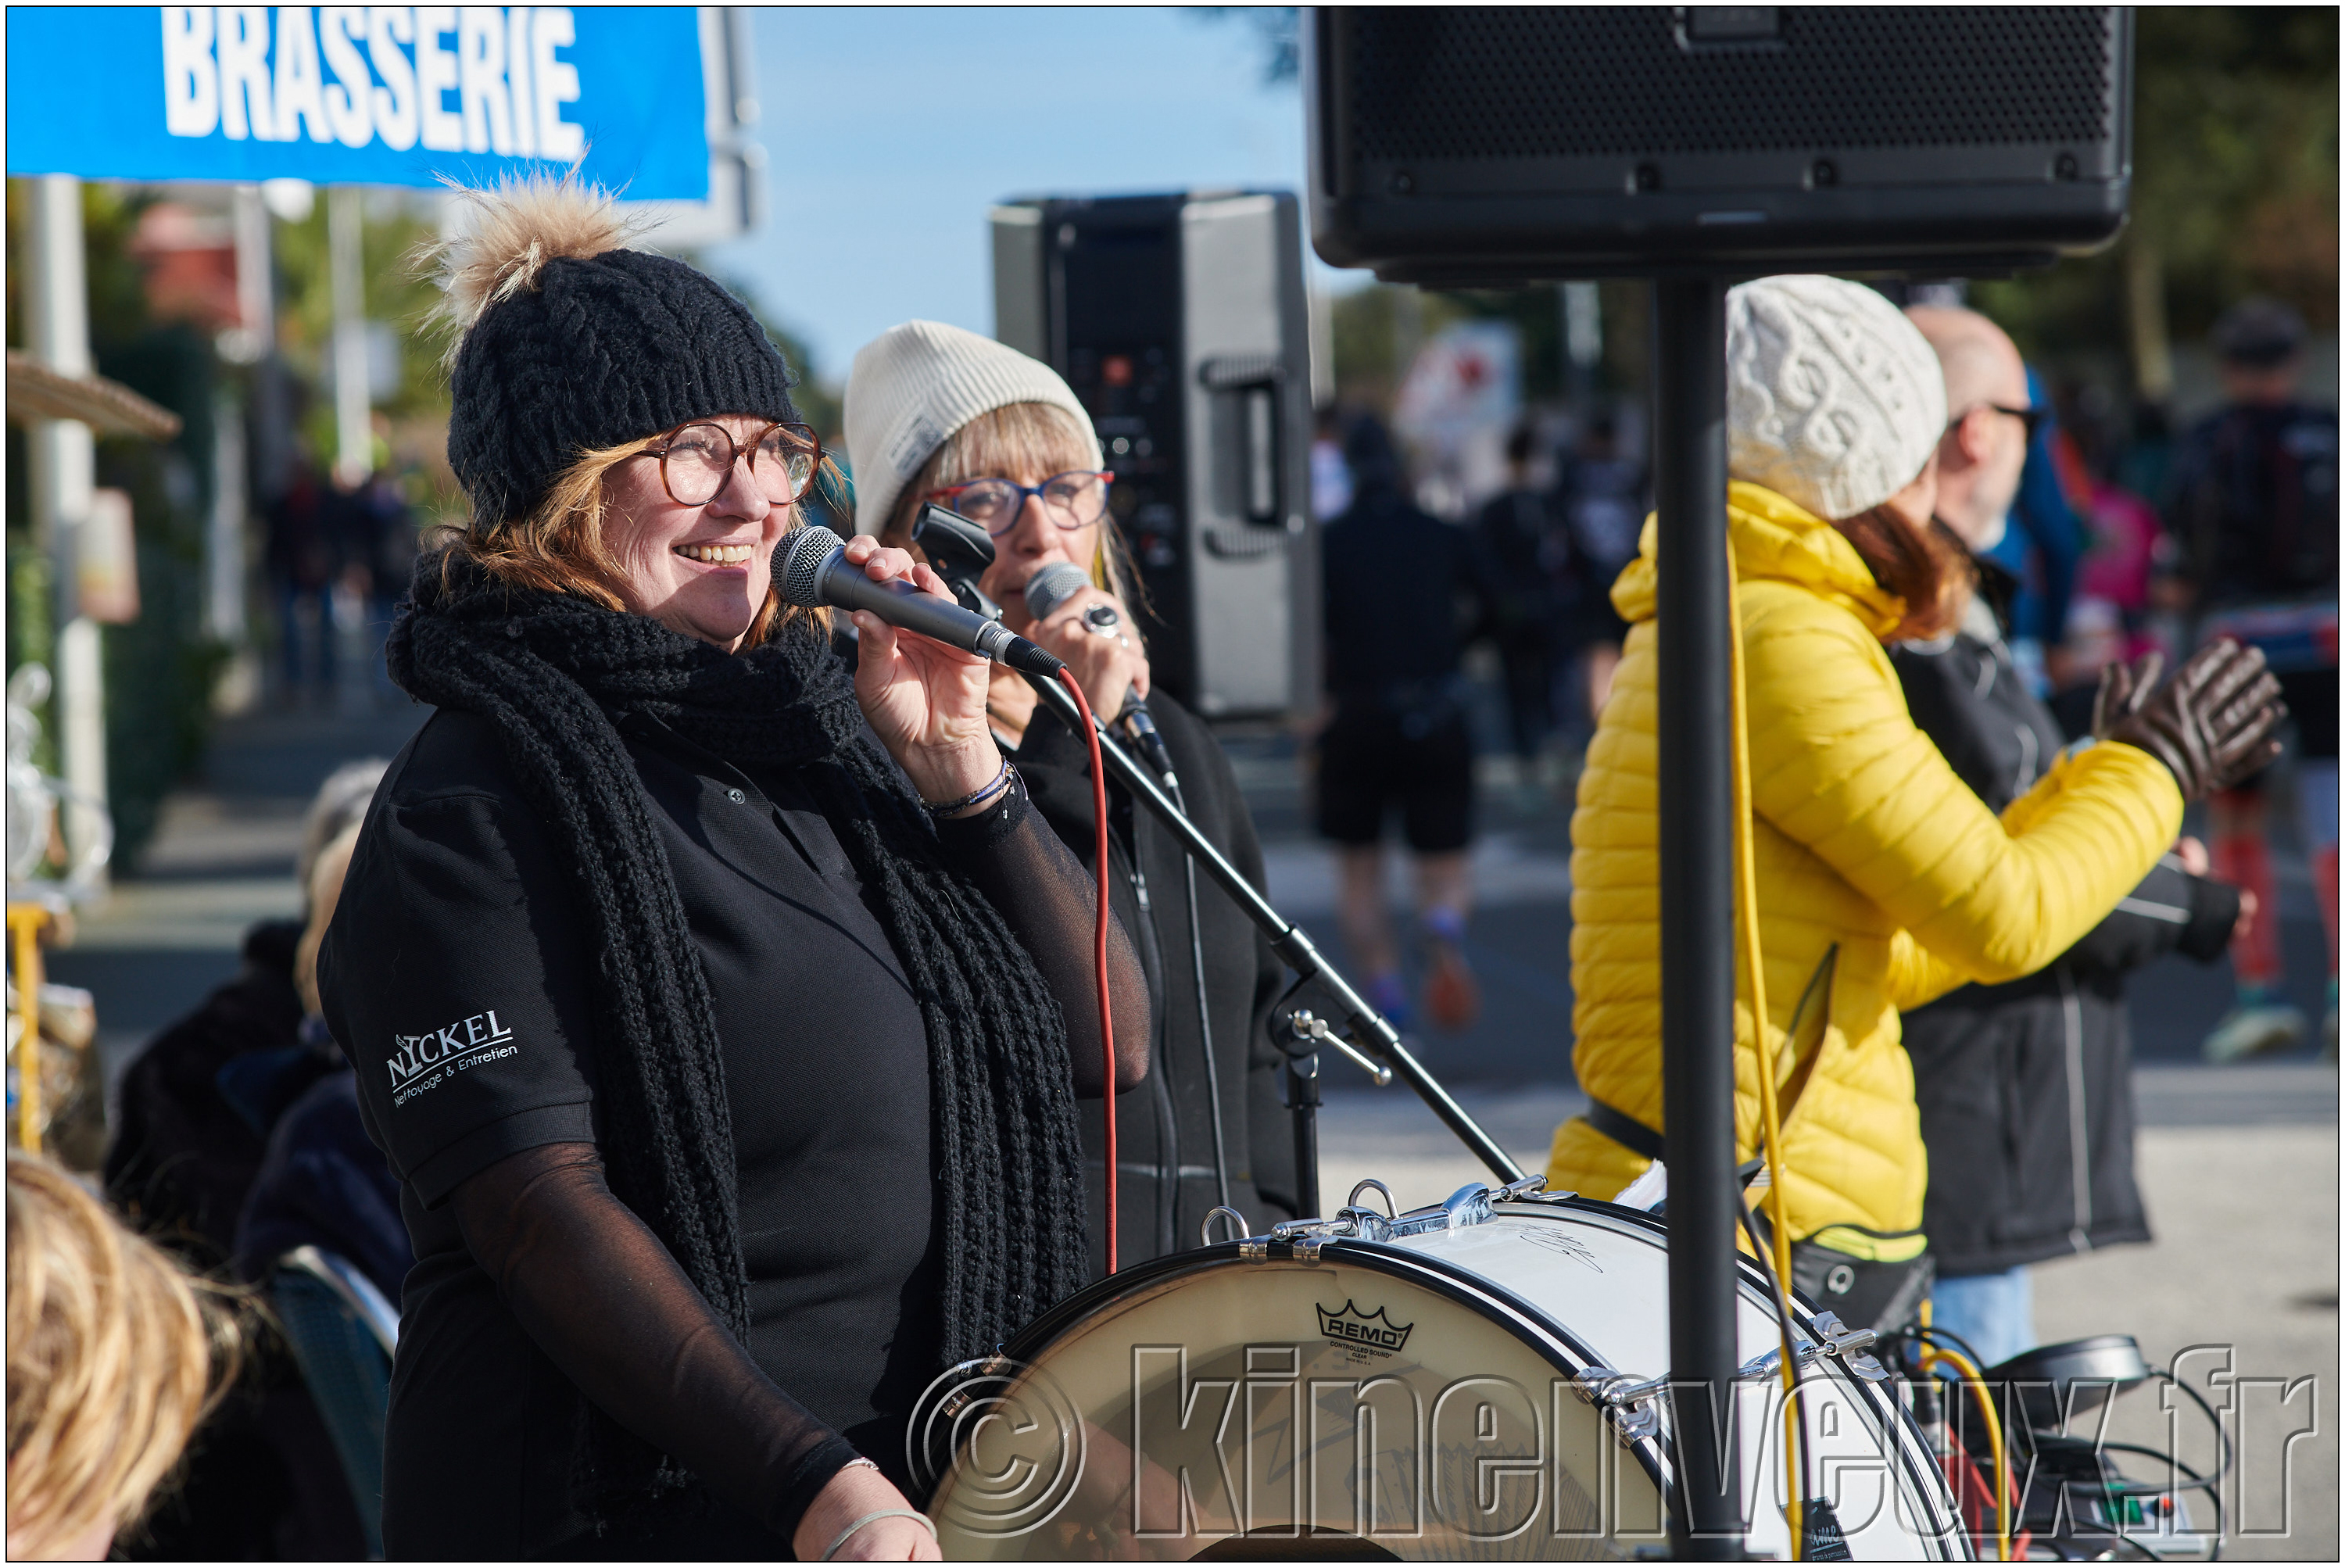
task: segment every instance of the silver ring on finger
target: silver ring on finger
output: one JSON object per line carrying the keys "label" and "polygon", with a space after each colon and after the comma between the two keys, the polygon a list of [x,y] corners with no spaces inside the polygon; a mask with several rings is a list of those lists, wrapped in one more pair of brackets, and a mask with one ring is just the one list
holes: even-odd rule
{"label": "silver ring on finger", "polygon": [[1094,604],[1085,610],[1082,618],[1083,623],[1091,629],[1101,632],[1120,625],[1120,616],[1113,606],[1103,604]]}

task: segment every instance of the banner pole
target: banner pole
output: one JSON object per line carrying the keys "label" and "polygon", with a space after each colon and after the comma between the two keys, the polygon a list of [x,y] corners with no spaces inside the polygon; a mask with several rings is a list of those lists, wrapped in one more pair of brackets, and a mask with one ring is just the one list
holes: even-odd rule
{"label": "banner pole", "polygon": [[364,482],[372,471],[372,439],[363,280],[363,191],[357,187],[337,186],[327,191],[330,302],[334,325],[332,343],[337,431],[336,478],[346,487],[354,488]]}
{"label": "banner pole", "polygon": [[[97,623],[82,613],[78,582],[80,533],[90,514],[95,481],[93,432],[78,420],[32,421],[28,442],[36,527],[46,535],[53,571],[55,714],[62,777],[75,792],[65,812],[66,837],[76,858],[107,834],[103,816],[107,787],[102,644]],[[27,345],[35,357],[60,373],[81,378],[92,374],[80,178],[46,174],[31,178],[30,242],[25,250]]]}

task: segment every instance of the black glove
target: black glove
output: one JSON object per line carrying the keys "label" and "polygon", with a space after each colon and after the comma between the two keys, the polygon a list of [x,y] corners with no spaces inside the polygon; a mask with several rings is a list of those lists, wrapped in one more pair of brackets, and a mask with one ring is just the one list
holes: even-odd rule
{"label": "black glove", "polygon": [[2163,654],[2154,650],[2146,653],[2130,667],[2121,663],[2111,663],[2104,667],[2092,710],[2091,733],[2097,738],[2108,738],[2115,723],[2139,711],[2152,692],[2163,667]]}
{"label": "black glove", "polygon": [[2157,672],[2157,655],[2149,655],[2131,669],[2114,664],[2106,668],[2095,705],[2095,737],[2135,746],[2159,759],[2171,771],[2186,800],[2197,800],[2249,777],[2278,757],[2279,746],[2269,735],[2288,711],[2276,679],[2266,668],[2261,650],[2243,647],[2227,637],[2199,651],[2152,696],[2148,689]]}

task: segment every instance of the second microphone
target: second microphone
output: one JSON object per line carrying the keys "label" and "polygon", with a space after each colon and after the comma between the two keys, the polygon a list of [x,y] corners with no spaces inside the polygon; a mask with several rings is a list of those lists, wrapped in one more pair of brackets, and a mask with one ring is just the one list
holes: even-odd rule
{"label": "second microphone", "polygon": [[777,560],[777,585],[786,601],[803,607],[828,606],[868,611],[889,624],[1033,675],[1054,679],[1063,662],[1027,639],[948,600],[930,596],[906,580],[875,581],[844,558],[845,541],[828,528],[808,524],[791,536],[787,555]]}

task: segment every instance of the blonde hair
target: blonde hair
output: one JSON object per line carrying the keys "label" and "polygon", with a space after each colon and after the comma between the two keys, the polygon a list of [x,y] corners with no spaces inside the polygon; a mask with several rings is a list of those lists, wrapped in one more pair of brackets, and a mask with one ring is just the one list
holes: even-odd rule
{"label": "blonde hair", "polygon": [[239,1333],[218,1288],[188,1277],[163,1252],[127,1230],[65,1172],[37,1158],[11,1150],[6,1162],[7,1543],[10,1556],[50,1556],[104,1525],[118,1530],[137,1521],[198,1426],[232,1379],[240,1356]]}
{"label": "blonde hair", "polygon": [[[587,451],[555,480],[538,506],[523,518],[483,528],[476,524],[452,536],[442,580],[458,556],[471,561],[494,580],[513,587],[574,595],[616,612],[627,610],[620,587],[624,575],[604,544],[603,528],[608,504],[607,475],[620,463],[642,454],[656,434],[613,446]],[[744,649],[762,645],[779,628],[805,617],[828,635],[829,611],[790,606],[771,587],[741,645]],[[801,506],[828,480],[834,494],[844,493],[845,482],[826,454],[808,494],[792,506]]]}
{"label": "blonde hair", "polygon": [[[907,484],[880,537],[881,544],[915,550],[909,533],[929,494],[979,478],[1024,472],[1049,473],[1084,468],[1092,461],[1090,438],[1067,411],[1052,404],[1030,402],[1009,404],[976,416],[950,434]],[[1089,568],[1093,584],[1140,611],[1145,601],[1134,596],[1138,583],[1112,513],[1101,518],[1097,549]]]}

